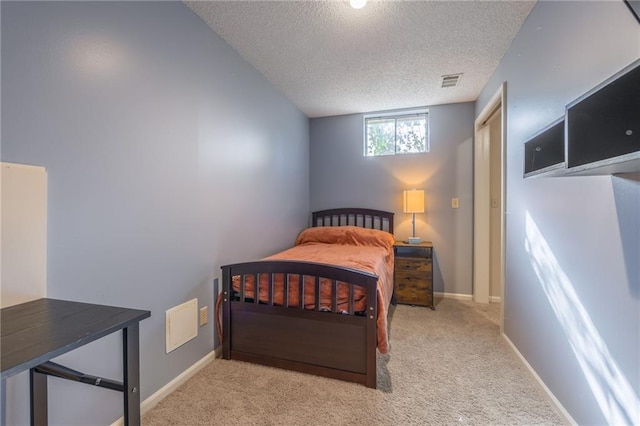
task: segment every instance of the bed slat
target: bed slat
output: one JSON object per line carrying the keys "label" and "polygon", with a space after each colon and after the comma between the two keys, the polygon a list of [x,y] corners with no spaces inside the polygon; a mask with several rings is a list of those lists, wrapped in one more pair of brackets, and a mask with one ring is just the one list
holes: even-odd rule
{"label": "bed slat", "polygon": [[243,302],[245,302],[245,290],[246,280],[245,275],[242,275],[241,281],[242,279],[242,285],[240,289],[240,300]]}
{"label": "bed slat", "polygon": [[268,277],[268,304],[271,306],[275,305],[274,304],[274,300],[273,296],[274,292],[274,274],[269,272]]}
{"label": "bed slat", "polygon": [[355,293],[354,288],[356,286],[350,285],[349,288],[349,305],[348,312],[349,310],[349,315],[353,315],[354,313],[354,297]]}
{"label": "bed slat", "polygon": [[283,303],[284,307],[288,308],[289,306],[289,290],[290,288],[289,275],[288,273],[284,273],[283,284],[283,299],[284,297]]}
{"label": "bed slat", "polygon": [[299,291],[299,309],[304,310],[304,305],[305,285],[305,276],[303,275],[298,275]]}
{"label": "bed slat", "polygon": [[260,297],[259,290],[260,274],[256,272],[256,276],[254,280],[254,303],[258,304],[259,302]]}
{"label": "bed slat", "polygon": [[331,311],[334,313],[338,313],[337,307],[338,293],[338,284],[337,280],[333,279],[332,282],[332,304]]}

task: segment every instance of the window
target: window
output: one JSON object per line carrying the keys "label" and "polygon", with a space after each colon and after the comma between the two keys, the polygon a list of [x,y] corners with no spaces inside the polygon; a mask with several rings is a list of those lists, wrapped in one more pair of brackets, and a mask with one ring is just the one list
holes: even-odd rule
{"label": "window", "polygon": [[396,114],[373,115],[365,116],[365,156],[374,156],[429,152],[428,117],[428,111],[415,111]]}

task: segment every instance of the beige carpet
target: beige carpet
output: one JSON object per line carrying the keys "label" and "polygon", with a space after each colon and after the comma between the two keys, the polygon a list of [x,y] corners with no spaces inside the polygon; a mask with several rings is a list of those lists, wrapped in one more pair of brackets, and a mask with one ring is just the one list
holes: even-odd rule
{"label": "beige carpet", "polygon": [[359,385],[235,361],[217,359],[143,416],[143,426],[172,425],[451,425],[556,425],[565,423],[518,358],[499,335],[499,304],[484,305],[463,301],[445,299],[438,301],[436,312],[426,308],[399,305],[390,311],[390,354],[378,356],[378,389],[369,389]]}

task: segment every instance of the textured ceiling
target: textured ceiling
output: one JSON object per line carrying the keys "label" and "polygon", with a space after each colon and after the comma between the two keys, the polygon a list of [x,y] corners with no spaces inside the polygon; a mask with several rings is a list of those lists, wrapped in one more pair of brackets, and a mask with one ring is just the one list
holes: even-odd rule
{"label": "textured ceiling", "polygon": [[[196,12],[207,24],[309,117],[316,117],[471,101],[475,100],[535,3],[531,1],[369,1],[365,8],[358,10],[351,8],[347,1],[186,1],[187,6]],[[441,76],[462,73],[460,84],[453,88],[441,88]]]}

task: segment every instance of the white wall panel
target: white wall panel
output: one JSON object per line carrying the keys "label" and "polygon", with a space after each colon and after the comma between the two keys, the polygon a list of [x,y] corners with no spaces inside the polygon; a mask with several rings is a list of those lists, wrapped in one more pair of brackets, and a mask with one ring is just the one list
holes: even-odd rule
{"label": "white wall panel", "polygon": [[0,163],[1,201],[1,260],[0,303],[2,308],[46,296],[47,256],[47,173],[43,167],[6,163]]}

